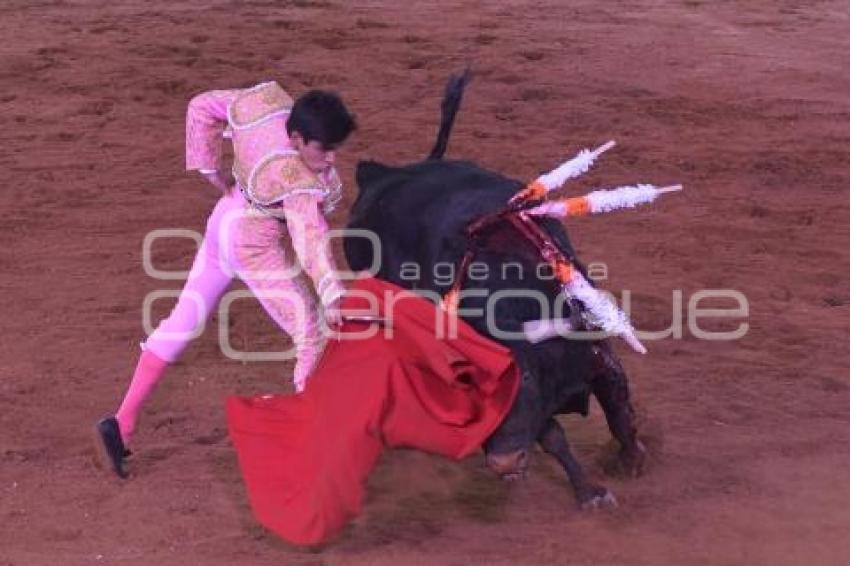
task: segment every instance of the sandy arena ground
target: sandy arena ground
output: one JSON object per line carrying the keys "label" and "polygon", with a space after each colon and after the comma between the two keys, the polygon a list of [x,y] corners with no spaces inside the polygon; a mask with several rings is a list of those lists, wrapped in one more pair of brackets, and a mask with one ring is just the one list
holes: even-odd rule
{"label": "sandy arena ground", "polygon": [[[848,352],[850,127],[850,7],[846,0],[715,2],[699,0],[436,2],[248,1],[6,0],[0,25],[0,163],[7,182],[0,198],[0,311],[3,315],[0,367],[0,565],[152,564],[251,565],[312,564],[841,565],[850,557],[850,360]],[[183,170],[183,120],[187,100],[202,89],[247,86],[272,77],[296,94],[315,86],[343,92],[362,125],[339,161],[349,204],[355,195],[354,164],[365,157],[397,164],[422,158],[432,143],[444,79],[468,63],[476,70],[448,152],[525,180],[587,146],[615,138],[620,145],[570,192],[637,181],[686,184],[686,192],[642,210],[571,222],[570,232],[585,261],[608,264],[607,290],[631,290],[634,319],[641,330],[662,330],[672,323],[677,290],[686,304],[701,289],[737,289],[749,302],[748,316],[700,321],[700,328],[719,332],[750,324],[743,340],[698,340],[685,317],[683,337],[649,342],[650,354],[642,359],[622,348],[653,459],[645,477],[633,480],[605,476],[602,461],[610,439],[597,407],[588,419],[563,419],[587,471],[617,493],[619,510],[585,515],[576,510],[566,480],[553,463],[539,455],[525,484],[504,486],[483,468],[480,455],[459,464],[408,451],[389,453],[371,480],[365,513],[338,540],[317,551],[292,548],[258,526],[250,513],[224,423],[223,400],[229,394],[290,390],[290,364],[232,362],[221,353],[213,324],[158,389],[140,424],[130,481],[120,482],[95,466],[89,436],[93,421],[116,408],[138,355],[144,296],[158,289],[180,289],[180,282],[153,280],[141,268],[144,235],[158,228],[202,229],[216,192]],[[235,303],[230,338],[242,350],[271,350],[286,344],[254,301]],[[157,268],[188,269],[193,242],[172,239],[153,246]],[[701,305],[732,308],[733,302],[713,300]],[[153,310],[161,317],[170,304],[162,299]],[[345,210],[331,218],[336,227],[345,223]]]}

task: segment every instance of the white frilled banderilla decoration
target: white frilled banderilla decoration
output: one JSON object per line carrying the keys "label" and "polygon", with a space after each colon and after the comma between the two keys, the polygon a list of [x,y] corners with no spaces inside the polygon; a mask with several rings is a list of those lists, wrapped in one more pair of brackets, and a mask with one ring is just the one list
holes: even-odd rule
{"label": "white frilled banderilla decoration", "polygon": [[[575,267],[568,263],[555,260],[552,266],[564,293],[580,301],[585,307],[584,315],[589,324],[622,338],[637,352],[646,354],[646,349],[637,338],[628,317],[604,294],[593,287]],[[597,190],[583,196],[549,201],[521,212],[525,214],[561,218],[608,212],[650,203],[663,194],[682,190],[681,184],[658,188],[647,183],[608,190]],[[615,146],[615,142],[611,141],[594,150],[582,150],[573,158],[552,171],[539,177],[514,196],[509,203],[515,205],[545,199],[549,193],[560,188],[569,180],[585,173],[600,155]],[[554,335],[558,333],[557,325],[548,326]],[[541,339],[540,326],[536,324],[537,340]],[[548,334],[544,328],[543,334]]]}

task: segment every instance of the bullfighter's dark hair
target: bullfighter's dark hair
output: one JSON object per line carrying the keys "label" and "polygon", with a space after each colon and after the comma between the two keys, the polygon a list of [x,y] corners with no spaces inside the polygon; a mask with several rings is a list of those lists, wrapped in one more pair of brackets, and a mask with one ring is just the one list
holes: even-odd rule
{"label": "bullfighter's dark hair", "polygon": [[331,149],[343,142],[357,126],[355,119],[348,110],[339,96],[333,92],[318,90],[311,90],[299,97],[295,102],[286,125],[288,135],[298,132],[303,138],[305,142],[316,140],[326,149]]}

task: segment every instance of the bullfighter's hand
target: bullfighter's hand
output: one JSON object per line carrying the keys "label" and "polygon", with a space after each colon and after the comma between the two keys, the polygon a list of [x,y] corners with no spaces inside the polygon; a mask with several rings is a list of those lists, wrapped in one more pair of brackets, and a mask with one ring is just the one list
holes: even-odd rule
{"label": "bullfighter's hand", "polygon": [[328,306],[325,307],[324,312],[325,321],[329,327],[337,327],[341,325],[343,319],[341,307],[342,297],[339,297],[331,302]]}
{"label": "bullfighter's hand", "polygon": [[213,171],[203,171],[201,173],[206,180],[221,191],[224,194],[228,193],[233,187],[235,183],[235,180],[232,174],[233,173],[217,170]]}

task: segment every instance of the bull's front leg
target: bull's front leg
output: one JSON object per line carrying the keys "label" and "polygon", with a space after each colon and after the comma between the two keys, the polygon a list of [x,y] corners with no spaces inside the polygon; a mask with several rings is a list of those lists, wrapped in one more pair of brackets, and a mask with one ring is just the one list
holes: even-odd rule
{"label": "bull's front leg", "polygon": [[576,499],[581,509],[585,510],[617,506],[616,498],[607,488],[593,483],[588,480],[581,465],[572,454],[563,429],[554,417],[548,420],[538,440],[543,450],[556,458],[565,470],[573,487]]}
{"label": "bull's front leg", "polygon": [[609,341],[602,341],[594,344],[594,374],[592,384],[592,392],[598,401],[604,412],[608,426],[613,436],[620,444],[619,463],[626,475],[637,477],[642,473],[646,458],[646,449],[638,438],[635,423],[635,412],[631,403],[627,376],[617,356],[612,350]]}

